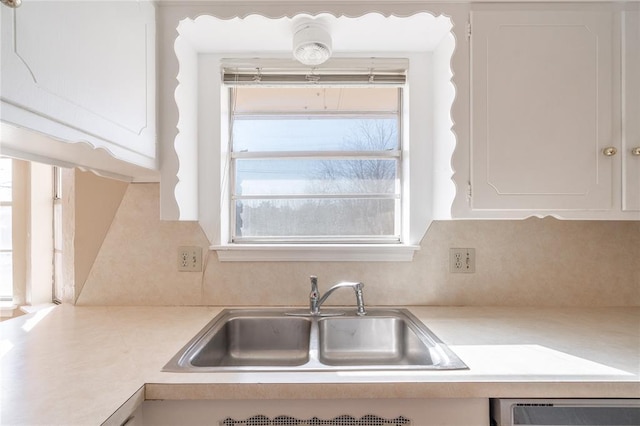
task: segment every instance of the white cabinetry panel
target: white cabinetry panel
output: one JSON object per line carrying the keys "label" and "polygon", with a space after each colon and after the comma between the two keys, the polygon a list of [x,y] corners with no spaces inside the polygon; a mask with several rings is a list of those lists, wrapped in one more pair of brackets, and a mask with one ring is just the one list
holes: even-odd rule
{"label": "white cabinetry panel", "polygon": [[[309,424],[308,419],[315,424],[350,424],[380,424],[386,419],[390,420],[401,418],[409,420],[411,426],[489,426],[489,403],[487,399],[479,398],[419,399],[344,399],[338,400],[309,399],[303,400],[148,400],[141,404],[133,415],[134,425],[184,425],[225,424],[235,422],[239,424],[273,424],[269,419],[279,418],[278,424],[285,423],[284,418],[290,418],[286,424]],[[370,416],[377,417],[374,421]],[[395,423],[390,421],[383,424]]]}
{"label": "white cabinetry panel", "polygon": [[625,12],[623,20],[623,103],[623,150],[622,154],[623,168],[623,210],[640,212],[640,151],[640,112],[640,10]]}
{"label": "white cabinetry panel", "polygon": [[86,142],[94,148],[104,149],[116,158],[151,169],[156,168],[155,107],[155,8],[148,2],[82,2],[25,2],[17,9],[2,7],[2,78],[1,93],[3,122],[33,130],[67,142]]}
{"label": "white cabinetry panel", "polygon": [[490,11],[474,12],[472,16],[472,75],[471,162],[472,210],[526,210],[532,212],[554,210],[607,210],[612,208],[614,158],[603,155],[604,147],[616,146],[612,133],[612,14],[605,12]]}

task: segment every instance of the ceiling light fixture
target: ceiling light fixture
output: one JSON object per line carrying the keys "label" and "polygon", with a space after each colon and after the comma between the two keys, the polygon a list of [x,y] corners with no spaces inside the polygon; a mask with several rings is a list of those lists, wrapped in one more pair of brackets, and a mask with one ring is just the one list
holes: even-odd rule
{"label": "ceiling light fixture", "polygon": [[21,0],[0,0],[1,3],[6,5],[7,6],[12,8],[16,8],[20,6],[22,2]]}
{"label": "ceiling light fixture", "polygon": [[328,31],[316,22],[306,22],[296,27],[293,37],[293,54],[294,58],[303,64],[313,66],[322,64],[331,57],[332,49],[332,40]]}

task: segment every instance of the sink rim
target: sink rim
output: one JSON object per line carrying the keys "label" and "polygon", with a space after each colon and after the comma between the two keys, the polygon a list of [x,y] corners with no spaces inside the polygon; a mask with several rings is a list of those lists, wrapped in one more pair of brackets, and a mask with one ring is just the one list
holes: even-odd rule
{"label": "sink rim", "polygon": [[[319,353],[319,321],[336,318],[360,318],[353,308],[326,308],[322,311],[330,316],[311,316],[304,308],[278,308],[224,308],[178,351],[162,369],[163,372],[197,373],[220,372],[293,372],[310,371],[323,372],[360,371],[435,371],[468,369],[465,363],[421,321],[406,308],[394,308],[376,307],[368,308],[365,318],[380,317],[401,317],[427,347],[433,358],[441,361],[430,365],[406,364],[367,364],[357,365],[341,364],[337,365],[321,363]],[[192,365],[190,361],[193,357],[200,343],[206,344],[229,320],[242,317],[289,318],[310,321],[309,352],[308,362],[300,365],[241,365],[200,367]]]}

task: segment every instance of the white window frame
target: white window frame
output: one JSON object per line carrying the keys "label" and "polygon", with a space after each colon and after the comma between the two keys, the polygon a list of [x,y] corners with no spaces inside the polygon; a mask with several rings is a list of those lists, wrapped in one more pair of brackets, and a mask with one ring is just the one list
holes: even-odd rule
{"label": "white window frame", "polygon": [[[419,111],[431,110],[430,100],[424,96],[409,97],[413,88],[426,93],[429,81],[421,77],[428,74],[429,58],[410,52],[395,52],[393,56],[362,54],[363,58],[378,57],[389,60],[401,57],[409,62],[407,82],[404,86],[401,109],[403,130],[402,151],[403,160],[402,167],[402,212],[400,220],[403,224],[400,244],[344,243],[236,244],[230,242],[230,204],[228,172],[230,165],[228,113],[230,103],[229,92],[219,79],[216,83],[209,77],[214,73],[219,73],[227,58],[234,56],[220,54],[198,55],[194,64],[197,74],[196,85],[199,89],[204,88],[207,94],[198,98],[199,137],[201,141],[211,134],[211,140],[221,140],[218,169],[208,168],[206,172],[200,171],[200,183],[207,173],[212,174],[208,180],[221,183],[215,199],[199,196],[200,208],[213,201],[219,203],[217,207],[206,206],[222,213],[219,217],[205,218],[200,214],[200,225],[206,230],[210,225],[219,232],[208,236],[213,243],[209,249],[216,251],[220,261],[390,261],[411,261],[415,252],[420,249],[420,240],[432,218],[427,206],[409,202],[412,196],[424,190],[424,185],[431,185],[430,178],[422,179],[426,169],[415,160],[427,158],[431,147],[431,123],[410,110]],[[426,139],[427,143],[414,146],[411,150],[416,167],[410,170],[410,138]],[[221,119],[216,128],[209,127],[211,111],[219,111]],[[422,184],[411,189],[410,180],[415,178],[412,174],[418,177]],[[424,212],[416,215],[414,206]],[[412,116],[417,124],[409,122]]]}
{"label": "white window frame", "polygon": [[[229,95],[221,80],[210,76],[219,74],[223,62],[230,54],[201,54],[180,60],[186,65],[181,71],[185,76],[181,85],[183,91],[198,91],[197,104],[192,106],[198,125],[198,184],[178,176],[180,185],[199,185],[198,198],[199,222],[211,242],[210,250],[216,251],[219,261],[307,261],[336,262],[389,261],[396,262],[411,261],[427,229],[436,215],[435,205],[449,205],[455,191],[444,194],[434,193],[441,176],[450,176],[450,161],[455,140],[447,125],[448,120],[437,123],[434,100],[447,107],[446,112],[439,112],[440,116],[448,117],[455,92],[452,85],[448,52],[453,50],[454,40],[443,46],[442,58],[410,52],[394,52],[394,57],[406,57],[410,61],[402,100],[403,144],[403,192],[410,195],[403,198],[402,219],[404,226],[401,244],[229,244],[229,183],[227,178],[230,154],[228,150],[229,132],[228,119]],[[435,138],[446,137],[449,149],[436,149]],[[180,142],[189,143],[188,132],[181,132],[176,140],[176,147]],[[442,85],[435,88],[433,80],[424,77],[435,74]],[[192,73],[194,84],[190,88],[187,70]],[[211,187],[203,188],[202,182],[212,182]],[[220,121],[211,120],[211,115],[220,116]],[[372,57],[376,55],[364,53],[362,57]],[[434,196],[445,201],[435,203]],[[221,141],[218,145],[210,141]],[[435,98],[428,97],[431,92]]]}
{"label": "white window frame", "polygon": [[52,297],[53,303],[59,304],[63,302],[64,296],[63,273],[62,269],[63,261],[63,222],[63,203],[62,196],[63,192],[62,181],[62,168],[55,166],[52,169],[53,179],[53,188],[52,192],[53,198],[52,209],[53,207],[52,217],[53,253],[53,272]]}
{"label": "white window frame", "polygon": [[37,306],[47,306],[52,302],[53,252],[53,231],[52,166],[42,163],[14,160],[13,183],[13,236],[12,241],[14,253],[13,260],[14,284],[13,302],[24,310],[26,305]]}
{"label": "white window frame", "polygon": [[[0,294],[0,301],[2,304],[13,303],[14,295],[12,289],[11,294]],[[13,200],[9,201],[0,201],[0,206],[13,208]],[[13,253],[14,251],[13,246],[13,242],[10,249],[0,249],[0,253],[10,253],[12,257],[12,264],[13,262]],[[6,157],[2,157],[2,159],[12,163],[12,172],[14,167],[12,159]],[[12,193],[13,191],[13,177],[12,179],[11,185],[12,187]],[[11,223],[11,227],[13,227],[13,217]],[[13,283],[13,277],[12,279],[12,285]]]}
{"label": "white window frame", "polygon": [[[185,90],[198,90],[197,117],[198,125],[199,155],[217,157],[217,167],[199,167],[199,181],[218,182],[208,189],[214,192],[212,197],[200,189],[199,211],[217,211],[219,215],[199,214],[199,222],[212,243],[210,249],[216,251],[219,261],[394,261],[411,261],[416,251],[420,250],[420,241],[434,217],[432,197],[427,194],[433,189],[436,169],[424,165],[447,158],[444,167],[448,167],[452,151],[434,152],[434,110],[433,99],[425,95],[434,92],[433,82],[423,77],[433,72],[434,62],[432,57],[411,52],[395,52],[393,57],[406,57],[410,61],[402,100],[403,144],[403,192],[410,195],[403,197],[402,218],[404,225],[401,244],[230,244],[229,225],[229,183],[227,177],[229,166],[229,130],[227,117],[230,100],[226,89],[220,80],[210,77],[219,73],[224,59],[232,55],[213,54],[193,56],[193,71],[196,76],[193,89],[181,84]],[[441,95],[445,102],[452,102],[446,96],[451,96],[450,75],[445,75],[450,69],[448,62],[441,61],[443,70],[439,71],[449,85],[443,85],[446,94]],[[221,115],[220,122],[213,122],[210,118],[211,114]],[[220,140],[220,145],[211,144],[203,146],[204,140],[211,141]],[[376,56],[372,54],[363,54],[364,58]]]}
{"label": "white window frame", "polygon": [[[376,117],[393,118],[398,120],[397,136],[398,140],[398,148],[393,151],[320,151],[288,152],[284,151],[248,152],[233,152],[233,139],[229,138],[230,165],[228,178],[230,183],[229,244],[271,244],[275,245],[298,244],[353,244],[357,245],[368,244],[402,244],[403,229],[402,212],[402,201],[404,197],[402,183],[403,157],[402,153],[403,135],[402,96],[405,84],[393,84],[393,88],[398,91],[396,112],[369,111],[342,113],[335,113],[331,112],[327,114],[314,112],[308,114],[283,111],[275,113],[275,117],[311,116],[318,117]],[[331,236],[324,237],[320,236],[311,237],[303,236],[285,236],[273,238],[247,237],[239,237],[235,234],[236,228],[236,201],[240,199],[250,199],[254,198],[263,199],[276,197],[266,196],[236,196],[236,183],[235,178],[236,160],[249,159],[303,159],[394,159],[396,163],[396,187],[393,194],[370,194],[375,199],[395,199],[394,224],[394,235],[353,237]],[[235,120],[254,117],[255,114],[234,113],[231,105],[229,115],[230,125]],[[343,195],[327,195],[327,198],[339,198],[354,199],[353,193]],[[276,196],[285,199],[306,198],[306,196]],[[235,87],[231,85],[228,90],[232,99]],[[242,87],[260,87],[260,85],[247,84]],[[358,84],[351,87],[367,87],[367,84]],[[284,91],[292,85],[281,85]],[[323,198],[316,195],[308,194],[313,198]],[[295,86],[297,87],[321,87],[323,86]],[[335,85],[329,84],[325,87],[335,87]]]}

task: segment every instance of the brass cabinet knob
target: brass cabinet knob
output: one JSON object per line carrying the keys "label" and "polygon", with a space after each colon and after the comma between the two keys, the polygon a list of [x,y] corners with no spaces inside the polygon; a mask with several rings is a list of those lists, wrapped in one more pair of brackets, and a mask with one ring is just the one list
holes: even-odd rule
{"label": "brass cabinet knob", "polygon": [[639,147],[635,147],[631,149],[631,154],[635,156],[640,156],[640,145]]}
{"label": "brass cabinet knob", "polygon": [[617,151],[618,150],[614,147],[607,147],[603,149],[603,154],[606,156],[610,157],[616,155]]}

